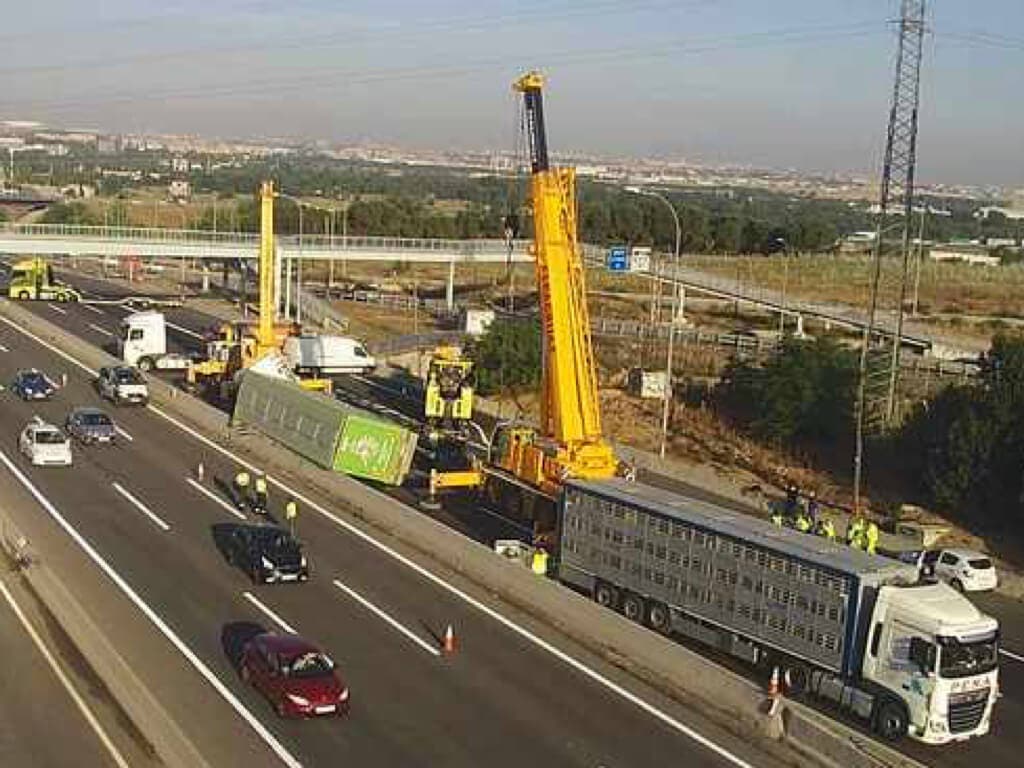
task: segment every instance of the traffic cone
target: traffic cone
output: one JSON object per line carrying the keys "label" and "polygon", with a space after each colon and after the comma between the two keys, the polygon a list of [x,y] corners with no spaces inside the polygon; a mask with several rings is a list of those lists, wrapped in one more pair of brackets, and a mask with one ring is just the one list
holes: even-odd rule
{"label": "traffic cone", "polygon": [[205,474],[205,468],[203,462],[199,462],[196,469],[196,475],[199,482],[203,482]]}
{"label": "traffic cone", "polygon": [[443,652],[448,655],[454,654],[456,650],[456,640],[452,625],[448,624],[443,637]]}

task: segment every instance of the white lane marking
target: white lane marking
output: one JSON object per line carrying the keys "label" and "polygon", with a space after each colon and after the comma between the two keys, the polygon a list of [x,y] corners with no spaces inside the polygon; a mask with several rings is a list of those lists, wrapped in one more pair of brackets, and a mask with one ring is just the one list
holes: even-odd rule
{"label": "white lane marking", "polygon": [[209,499],[223,507],[227,511],[234,516],[244,521],[247,520],[246,516],[230,504],[202,485],[196,479],[185,477],[186,482],[209,498]]}
{"label": "white lane marking", "polygon": [[166,326],[197,339],[203,340],[204,339],[203,335],[192,330],[174,323],[167,321],[165,321]]}
{"label": "white lane marking", "polygon": [[10,351],[9,348],[8,348],[2,344],[0,344],[0,351],[4,352],[8,352]]}
{"label": "white lane marking", "polygon": [[1024,663],[1024,656],[1011,652],[1001,648],[999,651],[1001,654],[1006,656],[1018,662]]}
{"label": "white lane marking", "polygon": [[[345,530],[401,563],[442,589],[450,593],[564,663],[681,734],[689,738],[739,768],[754,768],[751,764],[707,737],[608,678],[513,621],[437,575],[324,508],[304,495],[268,475],[267,480]],[[196,439],[254,473],[257,468],[154,405],[148,404],[148,408]],[[366,485],[368,491],[392,502],[393,498]]]}
{"label": "white lane marking", "polygon": [[28,620],[6,585],[0,581],[0,591],[32,641],[89,725],[113,760],[121,768],[129,768],[129,764],[115,745],[67,676],[34,627]]}
{"label": "white lane marking", "polygon": [[138,509],[146,515],[159,527],[166,532],[170,530],[170,525],[163,520],[149,509],[137,498],[117,482],[113,482],[112,485],[115,490]]}
{"label": "white lane marking", "polygon": [[88,323],[89,328],[99,333],[108,337],[111,337],[115,334],[103,328],[92,323]]}
{"label": "white lane marking", "polygon": [[66,315],[67,311],[51,303],[48,303],[47,306],[53,311],[58,313],[62,315]]}
{"label": "white lane marking", "polygon": [[388,614],[352,589],[335,579],[333,584],[363,606],[432,655],[440,657],[440,649],[428,643]]}
{"label": "white lane marking", "polygon": [[251,592],[245,591],[242,596],[262,613],[276,623],[282,629],[287,633],[297,635],[297,631],[286,622],[277,614],[254,596]]}
{"label": "white lane marking", "polygon": [[[283,483],[268,476],[267,480],[340,527],[406,566],[427,580],[460,599],[558,659],[685,736],[708,749],[739,768],[753,768],[745,760],[621,686],[524,628],[447,581],[319,505]],[[150,404],[146,407],[194,438],[240,465],[255,473],[257,468],[154,405]],[[96,376],[95,371],[68,354],[4,317],[0,320],[82,369]],[[275,738],[232,696],[233,706],[245,712],[254,728],[258,727],[271,739]],[[365,486],[367,491],[391,502],[392,498],[369,486]],[[273,740],[279,749],[292,760],[291,756],[280,743]],[[14,470],[8,458],[0,451],[0,458]],[[214,677],[218,685],[224,686]]]}
{"label": "white lane marking", "polygon": [[134,442],[134,438],[127,432],[116,424],[114,428],[117,434],[118,434],[130,442]]}
{"label": "white lane marking", "polygon": [[89,304],[84,304],[83,302],[82,307],[88,311],[92,312],[99,315],[103,315],[105,314],[103,310],[97,307],[93,306]]}
{"label": "white lane marking", "polygon": [[55,507],[1,449],[0,460],[42,507],[86,554],[171,643],[182,655],[271,749],[288,768],[302,768],[302,763],[287,750],[284,746],[241,702],[212,671],[184,642],[170,627],[134,590],[124,579],[70,523],[65,519]]}

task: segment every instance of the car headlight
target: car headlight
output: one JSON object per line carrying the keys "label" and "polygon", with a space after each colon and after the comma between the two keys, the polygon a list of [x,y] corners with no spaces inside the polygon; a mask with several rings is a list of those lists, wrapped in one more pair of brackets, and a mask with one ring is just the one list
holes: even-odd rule
{"label": "car headlight", "polygon": [[301,707],[308,707],[310,704],[309,700],[301,696],[294,694],[289,693],[285,696],[294,704]]}
{"label": "car headlight", "polygon": [[273,562],[269,560],[266,556],[261,555],[261,564],[263,568],[269,569],[273,569],[275,566]]}
{"label": "car headlight", "polygon": [[346,688],[339,693],[338,699],[340,702],[344,702],[348,700],[349,696],[349,690]]}

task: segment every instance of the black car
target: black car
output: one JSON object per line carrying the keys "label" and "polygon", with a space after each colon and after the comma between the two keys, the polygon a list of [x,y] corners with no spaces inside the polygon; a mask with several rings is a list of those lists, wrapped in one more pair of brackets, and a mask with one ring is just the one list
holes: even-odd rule
{"label": "black car", "polygon": [[248,574],[254,583],[271,583],[308,580],[309,574],[308,563],[301,546],[287,530],[272,525],[260,526],[239,525],[232,528],[223,544],[223,551],[229,563],[240,568]]}
{"label": "black car", "polygon": [[56,384],[43,373],[35,368],[18,370],[10,389],[24,400],[48,400],[57,390]]}

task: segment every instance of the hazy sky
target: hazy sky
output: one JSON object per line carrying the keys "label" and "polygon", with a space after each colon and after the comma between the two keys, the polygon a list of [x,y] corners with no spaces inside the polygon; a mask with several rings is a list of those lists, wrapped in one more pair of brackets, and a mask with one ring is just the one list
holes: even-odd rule
{"label": "hazy sky", "polygon": [[[42,120],[60,126],[126,131],[183,132],[236,137],[280,136],[387,142],[423,147],[513,148],[515,107],[508,83],[523,69],[538,67],[547,72],[549,138],[555,151],[585,150],[624,155],[663,155],[706,161],[876,174],[883,145],[895,49],[894,18],[899,0],[520,0],[164,0],[9,2],[0,14],[0,117]],[[924,181],[985,182],[1024,186],[1024,102],[1019,85],[1024,69],[1024,3],[1020,0],[930,0],[922,97],[920,173]]]}

